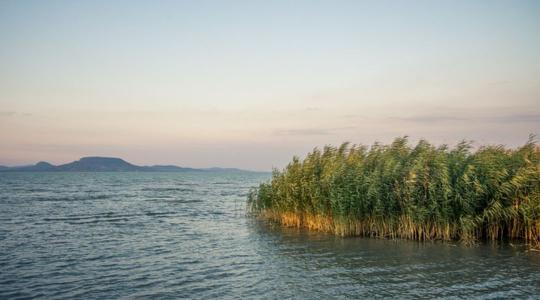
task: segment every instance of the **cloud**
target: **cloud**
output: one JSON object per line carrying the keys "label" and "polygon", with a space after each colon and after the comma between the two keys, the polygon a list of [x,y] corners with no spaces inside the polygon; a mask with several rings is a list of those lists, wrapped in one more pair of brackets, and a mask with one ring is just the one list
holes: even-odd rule
{"label": "cloud", "polygon": [[391,119],[395,119],[403,121],[419,123],[435,123],[446,122],[461,121],[465,121],[469,120],[469,118],[459,117],[454,116],[436,115],[416,115],[418,116],[404,117],[395,117]]}
{"label": "cloud", "polygon": [[0,117],[12,117],[16,115],[17,113],[13,111],[0,111]]}
{"label": "cloud", "polygon": [[536,113],[513,113],[515,114],[474,115],[470,115],[463,117],[459,117],[451,115],[419,115],[407,117],[393,117],[390,119],[414,123],[430,124],[452,122],[465,122],[469,121],[503,123],[533,123],[535,122],[540,123],[540,114]]}
{"label": "cloud", "polygon": [[276,130],[274,133],[281,136],[286,135],[301,136],[310,135],[308,136],[315,135],[327,135],[331,134],[330,131],[323,129],[287,129],[285,130]]}
{"label": "cloud", "polygon": [[21,113],[14,111],[0,111],[0,118],[7,118],[19,116],[25,117],[30,116],[32,115],[29,113]]}
{"label": "cloud", "polygon": [[490,118],[491,120],[495,122],[508,123],[525,123],[536,122],[540,123],[540,114],[536,114],[532,113],[534,114],[513,114],[498,116]]}
{"label": "cloud", "polygon": [[285,129],[275,130],[273,134],[280,136],[304,136],[325,135],[330,135],[336,133],[337,131],[341,131],[354,129],[357,127],[351,126],[347,127],[329,128],[313,128],[291,129]]}

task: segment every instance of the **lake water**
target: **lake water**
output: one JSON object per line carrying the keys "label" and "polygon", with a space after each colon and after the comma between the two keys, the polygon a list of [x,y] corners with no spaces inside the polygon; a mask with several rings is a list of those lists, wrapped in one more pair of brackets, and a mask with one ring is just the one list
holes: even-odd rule
{"label": "lake water", "polygon": [[527,252],[522,245],[499,246],[486,244],[470,247],[449,244],[334,237],[330,235],[281,228],[261,223],[245,216],[245,200],[248,189],[269,178],[270,174],[250,173],[0,173],[0,298],[89,299],[134,298],[204,299],[215,298],[235,299],[258,298],[271,299],[294,298],[435,298],[540,298],[540,252]]}

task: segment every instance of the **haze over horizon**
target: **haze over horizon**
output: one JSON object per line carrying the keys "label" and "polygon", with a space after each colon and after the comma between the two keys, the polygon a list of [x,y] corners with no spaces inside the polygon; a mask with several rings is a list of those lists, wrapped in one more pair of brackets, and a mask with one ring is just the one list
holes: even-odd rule
{"label": "haze over horizon", "polygon": [[282,167],[295,155],[302,156],[316,146],[337,145],[345,141],[370,145],[375,141],[388,142],[398,136],[409,135],[412,142],[424,137],[431,142],[453,144],[463,139],[474,140],[478,144],[503,144],[513,147],[523,144],[530,133],[540,133],[540,1],[440,1],[436,2],[346,1],[236,1],[226,2],[196,1],[192,2],[158,1],[152,2],[108,1],[2,1],[0,7],[0,165],[25,165],[44,160],[54,164],[68,163],[84,156],[118,157],[138,165],[170,164],[189,167],[234,167],[253,170],[269,170],[273,167]]}

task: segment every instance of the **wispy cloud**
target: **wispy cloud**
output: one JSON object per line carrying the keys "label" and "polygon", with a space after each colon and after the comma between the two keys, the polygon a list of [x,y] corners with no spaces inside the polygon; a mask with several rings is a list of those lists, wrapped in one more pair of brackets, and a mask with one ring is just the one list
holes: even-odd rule
{"label": "wispy cloud", "polygon": [[25,117],[27,116],[31,116],[31,114],[29,113],[22,113],[14,111],[0,111],[0,118],[5,118],[21,116]]}
{"label": "wispy cloud", "polygon": [[328,130],[324,129],[317,129],[313,128],[315,129],[293,129],[277,130],[274,132],[275,134],[281,136],[285,135],[302,136],[323,135],[328,135],[332,133]]}
{"label": "wispy cloud", "polygon": [[334,134],[339,131],[355,129],[357,127],[351,126],[347,127],[327,128],[312,128],[290,129],[285,129],[275,130],[273,134],[280,136],[304,136],[325,135],[329,135]]}
{"label": "wispy cloud", "polygon": [[17,113],[13,111],[0,111],[0,117],[12,117],[16,115]]}
{"label": "wispy cloud", "polygon": [[465,121],[470,119],[468,118],[460,117],[445,115],[416,115],[418,116],[402,117],[395,117],[391,119],[393,119],[410,122],[423,123],[437,123],[444,122]]}
{"label": "wispy cloud", "polygon": [[540,114],[532,113],[530,114],[512,114],[497,116],[495,116],[491,118],[490,119],[495,122],[512,123],[525,123],[536,122],[540,123]]}
{"label": "wispy cloud", "polygon": [[529,123],[536,122],[540,123],[540,113],[511,113],[509,114],[492,114],[494,115],[481,114],[473,115],[469,114],[465,116],[445,115],[418,115],[406,117],[392,117],[389,119],[414,123],[429,124],[441,123],[460,122],[466,122],[470,121],[481,122],[511,123]]}

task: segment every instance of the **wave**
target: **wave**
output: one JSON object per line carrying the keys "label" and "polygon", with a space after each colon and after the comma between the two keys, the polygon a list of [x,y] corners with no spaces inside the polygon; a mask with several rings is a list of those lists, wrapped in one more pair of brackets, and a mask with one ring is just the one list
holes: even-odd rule
{"label": "wave", "polygon": [[191,188],[173,187],[152,187],[150,188],[142,188],[141,191],[146,191],[165,192],[169,191],[186,192],[191,192],[195,190]]}
{"label": "wave", "polygon": [[[92,220],[92,222],[86,222],[89,223],[94,223],[100,221],[105,221],[126,220],[130,220],[130,218],[135,218],[141,216],[169,216],[176,215],[178,212],[144,212],[146,213],[128,214],[120,214],[110,213],[90,215],[74,215],[65,217],[53,218],[43,218],[43,221],[49,222],[52,221],[71,222],[69,221],[81,221]],[[82,224],[81,222],[77,224]]]}
{"label": "wave", "polygon": [[168,197],[166,198],[148,199],[147,199],[143,201],[153,202],[157,202],[176,203],[197,203],[204,202],[203,200],[199,199],[177,199],[172,197]]}
{"label": "wave", "polygon": [[51,196],[45,197],[41,196],[36,198],[36,200],[41,201],[81,201],[96,200],[100,200],[112,198],[115,195],[111,194],[106,194],[90,195],[86,194],[84,195],[80,195],[60,196],[61,197],[55,196]]}

